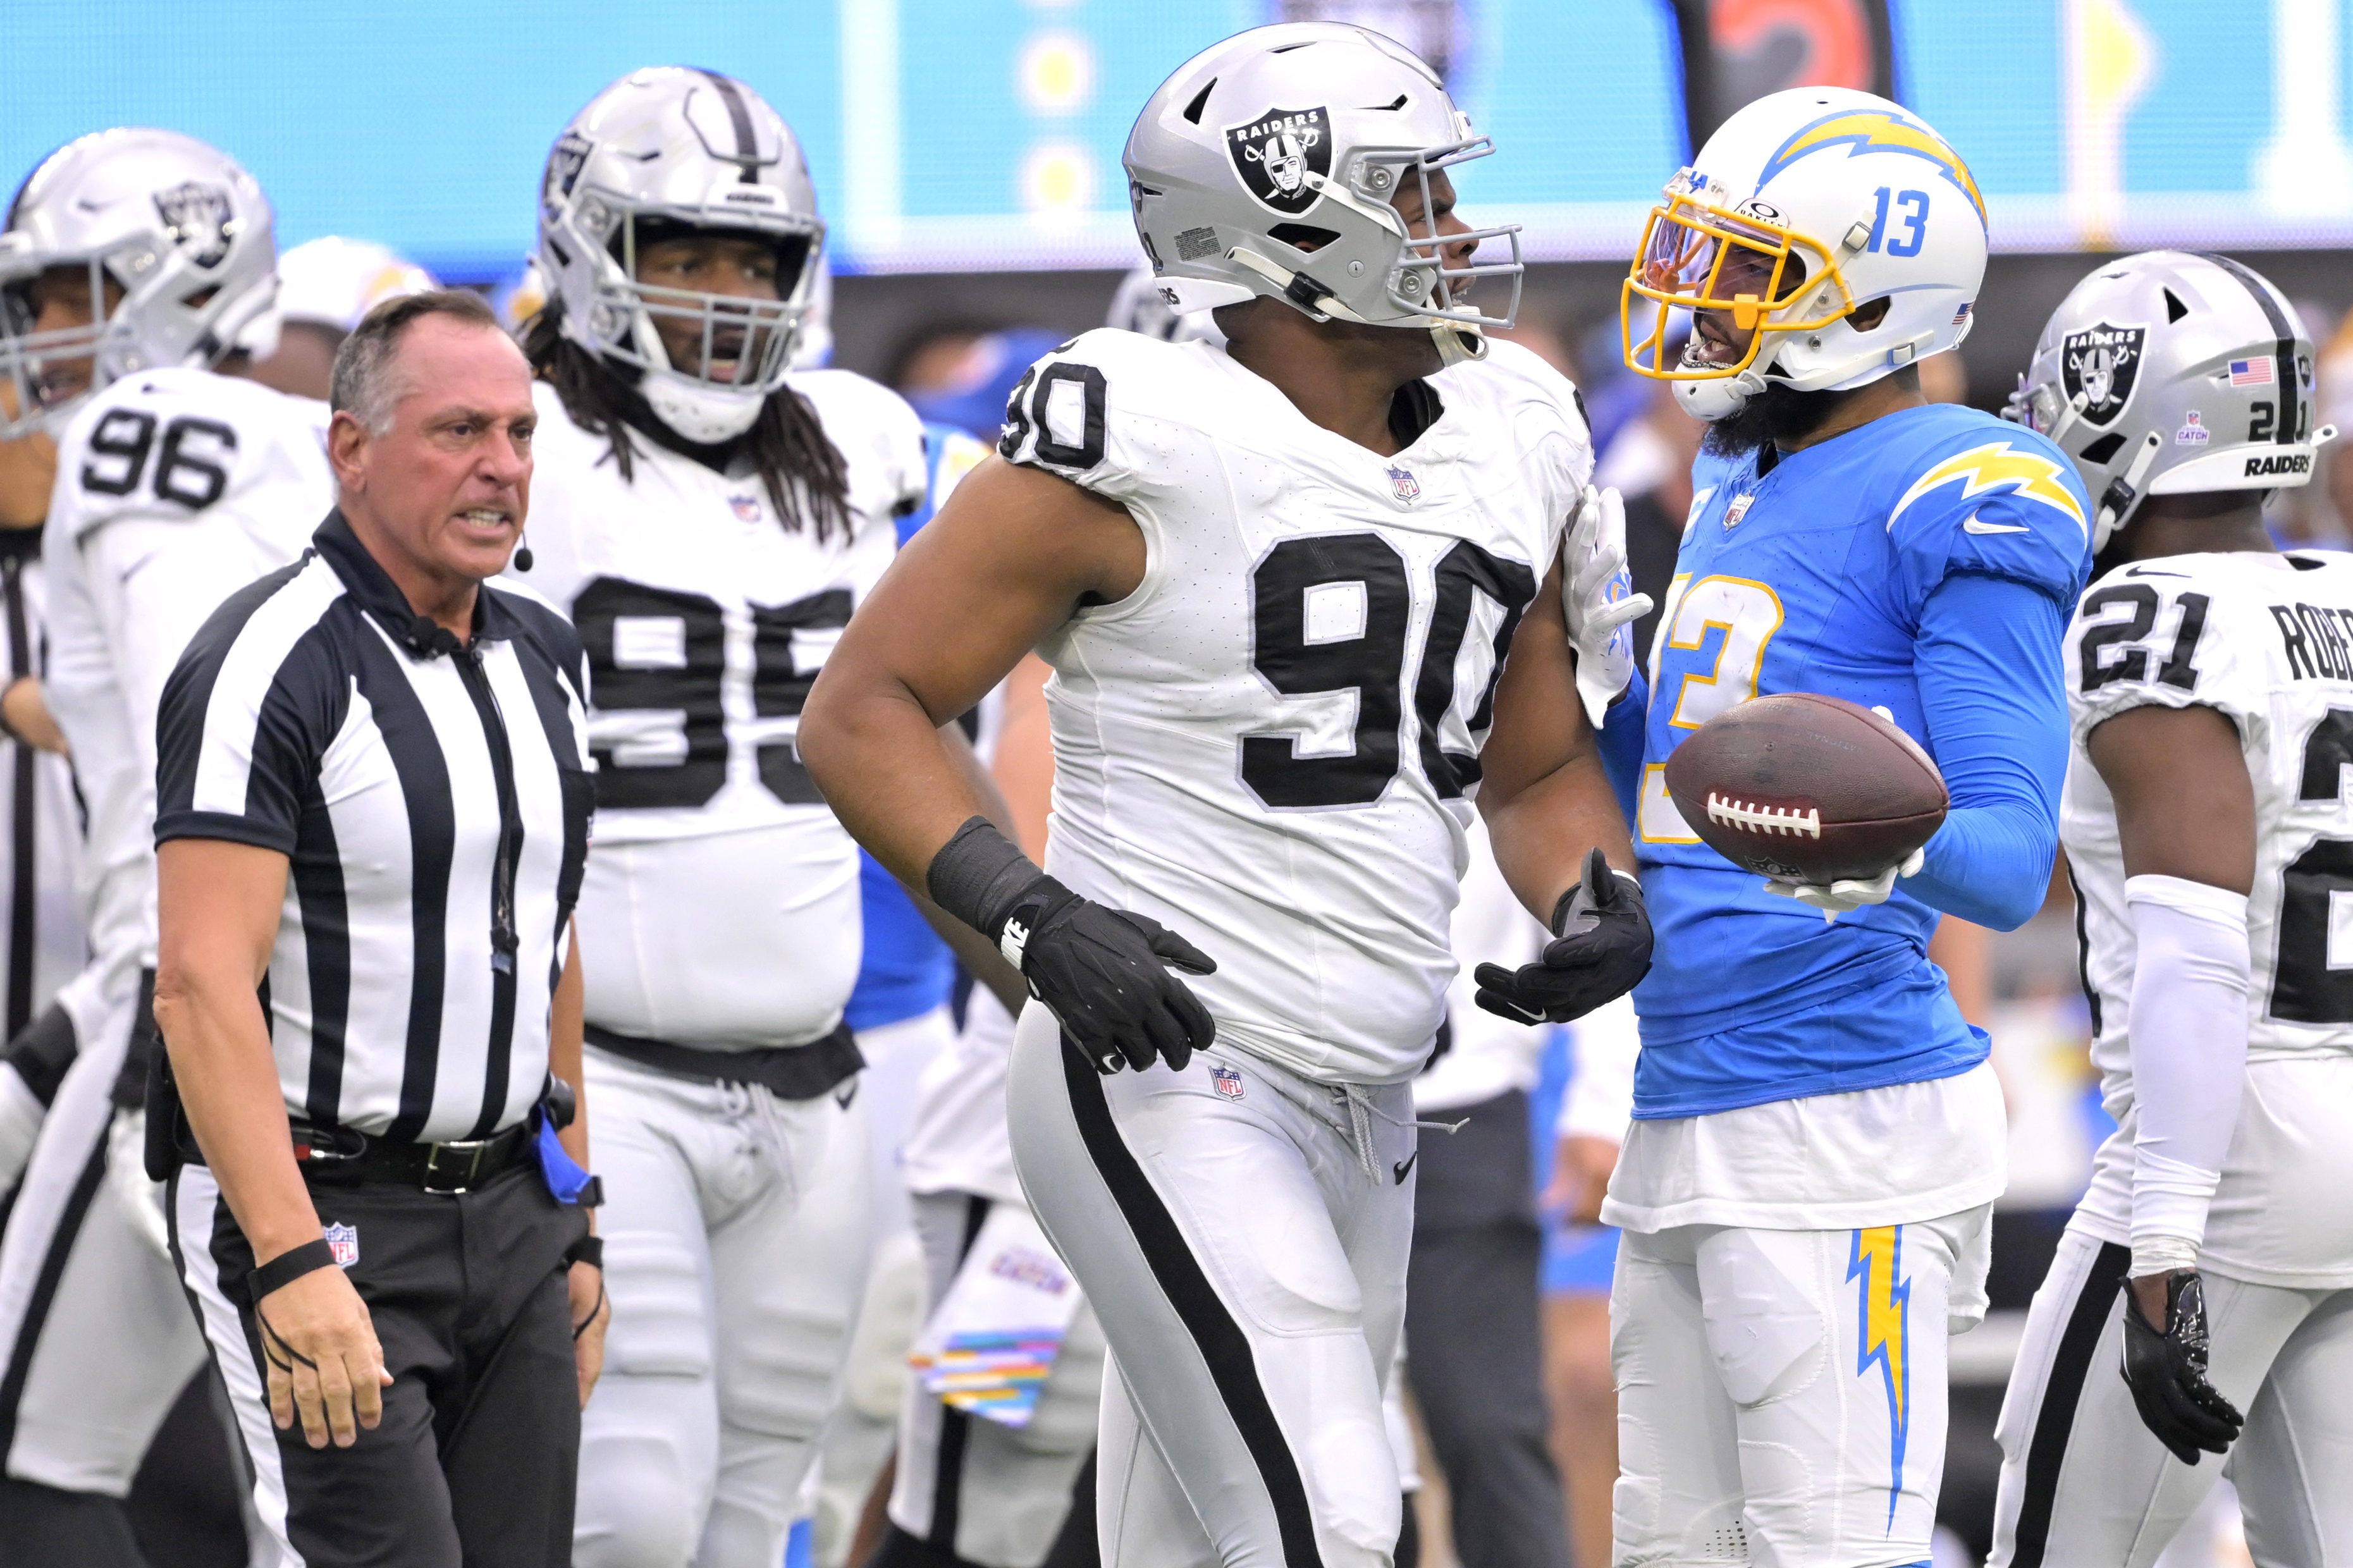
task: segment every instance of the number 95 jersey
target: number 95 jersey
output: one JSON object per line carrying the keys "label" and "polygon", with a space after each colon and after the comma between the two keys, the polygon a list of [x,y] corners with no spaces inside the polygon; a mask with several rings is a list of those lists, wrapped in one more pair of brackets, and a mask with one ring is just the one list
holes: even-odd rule
{"label": "number 95 jersey", "polygon": [[894,516],[921,502],[926,483],[922,425],[897,395],[846,371],[818,371],[792,378],[847,464],[851,531],[819,542],[810,521],[788,532],[756,473],[723,474],[632,429],[633,477],[624,480],[603,437],[581,431],[549,385],[535,390],[541,416],[526,539],[535,559],[525,582],[573,618],[590,660],[589,746],[596,763],[597,822],[578,910],[589,1022],[615,1031],[710,1050],[805,1044],[833,1029],[859,973],[858,852],[799,762],[795,743],[799,714],[820,665],[895,552]]}
{"label": "number 95 jersey", "polygon": [[1279,391],[1215,347],[1099,329],[1040,361],[1013,393],[1000,453],[1124,505],[1147,542],[1145,578],[1124,600],[1082,609],[1041,644],[1057,766],[1047,868],[1082,895],[1151,916],[1196,942],[1220,967],[1189,982],[1217,1018],[1220,1040],[1321,1081],[1396,1082],[1420,1069],[1455,967],[1448,940],[1496,679],[1513,632],[1546,575],[1592,465],[1587,427],[1568,383],[1526,350],[1506,343],[1399,393],[1424,428],[1399,454],[1384,458],[1311,422]]}
{"label": "number 95 jersey", "polygon": [[2113,796],[2085,753],[2086,738],[2100,722],[2139,706],[2210,707],[2236,729],[2254,790],[2255,861],[2246,915],[2251,963],[2247,1089],[2201,1248],[2206,1262],[2235,1277],[2296,1289],[2353,1286],[2353,1211],[2343,1196],[2353,1181],[2353,962],[2344,906],[2353,896],[2353,814],[2345,770],[2353,763],[2353,559],[2332,553],[2228,552],[2147,559],[2106,574],[2085,595],[2065,642],[2073,746],[2061,813],[2062,839],[2075,884],[2103,1102],[2121,1127],[2102,1147],[2076,1224],[2118,1244],[2128,1240],[2135,1116],[2129,1037],[2137,945]]}

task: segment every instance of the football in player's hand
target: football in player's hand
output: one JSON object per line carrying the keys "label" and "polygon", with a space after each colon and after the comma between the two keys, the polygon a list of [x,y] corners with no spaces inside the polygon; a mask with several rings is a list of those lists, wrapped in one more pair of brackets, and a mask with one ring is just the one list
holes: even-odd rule
{"label": "football in player's hand", "polygon": [[1664,769],[1668,792],[1692,831],[1727,859],[1764,877],[1810,884],[1877,877],[1923,846],[1945,820],[1948,794],[1933,759],[1894,723],[1873,710],[1834,697],[1787,692],[1746,701],[1712,718],[1672,752]]}

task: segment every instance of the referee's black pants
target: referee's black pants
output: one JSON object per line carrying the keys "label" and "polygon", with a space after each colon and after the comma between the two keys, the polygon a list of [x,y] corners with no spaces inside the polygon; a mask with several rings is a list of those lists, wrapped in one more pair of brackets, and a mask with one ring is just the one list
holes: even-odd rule
{"label": "referee's black pants", "polygon": [[1405,1321],[1408,1378],[1449,1487],[1456,1552],[1464,1568],[1567,1568],[1570,1561],[1564,1489],[1548,1445],[1548,1416],[1543,1392],[1540,1300],[1542,1236],[1535,1211],[1528,1099],[1515,1090],[1473,1106],[1428,1113],[1464,1123],[1454,1135],[1423,1138]]}
{"label": "referee's black pants", "polygon": [[174,1176],[169,1198],[174,1257],[229,1393],[256,1472],[255,1502],[262,1521],[306,1568],[559,1568],[570,1563],[580,1422],[564,1252],[587,1227],[583,1211],[558,1205],[528,1163],[455,1197],[385,1184],[311,1185],[322,1225],[353,1226],[358,1256],[347,1271],[370,1311],[394,1384],[383,1391],[383,1422],[347,1447],[310,1448],[297,1423],[278,1432],[266,1405],[266,1370],[245,1283],[254,1258],[207,1169],[189,1165]]}

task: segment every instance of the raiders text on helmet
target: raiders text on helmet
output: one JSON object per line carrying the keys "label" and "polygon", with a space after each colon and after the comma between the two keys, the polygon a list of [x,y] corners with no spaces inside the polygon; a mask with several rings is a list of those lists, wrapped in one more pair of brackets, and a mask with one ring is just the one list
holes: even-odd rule
{"label": "raiders text on helmet", "polygon": [[[1932,128],[1894,102],[1852,89],[1803,88],[1770,94],[1734,113],[1664,190],[1620,293],[1625,363],[1641,374],[1672,381],[1686,411],[1709,421],[1728,416],[1771,381],[1806,391],[1856,388],[1960,342],[1968,331],[1988,252],[1985,202],[1965,163]],[[1694,332],[1678,355],[1669,346],[1677,311],[1726,312],[1748,340],[1736,360],[1713,360],[1704,335]],[[1856,312],[1883,300],[1885,314],[1859,330]]]}
{"label": "raiders text on helmet", "polygon": [[2051,437],[2073,459],[2096,503],[2095,550],[2147,495],[2295,487],[2309,481],[2316,448],[2336,435],[2333,426],[2312,430],[2315,351],[2293,307],[2269,280],[2228,258],[2155,250],[2105,264],[2077,285],[2043,329],[2031,363],[2004,415]]}
{"label": "raiders text on helmet", "polygon": [[[254,179],[216,148],[175,132],[121,127],[79,138],[46,158],[16,193],[0,237],[0,377],[14,384],[16,416],[0,405],[0,437],[20,436],[43,422],[58,428],[89,395],[124,374],[158,367],[208,366],[236,347],[264,355],[277,345],[275,251],[271,210]],[[69,268],[84,271],[95,318],[89,325],[37,332],[32,285],[47,271]],[[110,284],[120,295],[111,310],[104,305]]]}
{"label": "raiders text on helmet", "polygon": [[[1138,234],[1154,264],[1163,300],[1176,312],[1193,312],[1270,295],[1313,318],[1431,331],[1447,363],[1482,354],[1484,329],[1508,327],[1515,317],[1522,275],[1516,225],[1440,237],[1426,216],[1409,226],[1392,203],[1403,184],[1417,182],[1427,215],[1430,174],[1492,153],[1492,142],[1474,134],[1430,68],[1398,43],[1362,27],[1323,22],[1266,26],[1229,38],[1182,66],[1150,99],[1131,132],[1124,154]],[[1510,282],[1506,307],[1490,314],[1464,298],[1474,282]],[[1458,260],[1462,246],[1507,243],[1509,261]]]}
{"label": "raiders text on helmet", "polygon": [[[703,444],[729,439],[751,427],[765,398],[784,384],[815,283],[824,231],[800,147],[786,123],[748,86],[718,73],[686,68],[652,68],[633,72],[602,91],[567,127],[552,150],[543,181],[538,263],[563,310],[562,331],[588,351],[642,374],[638,388],[656,414],[681,435]],[[686,230],[756,236],[775,245],[778,300],[761,300],[643,285],[636,278],[638,248]],[[693,323],[702,335],[702,359],[694,369],[672,364],[657,331],[656,319]]]}

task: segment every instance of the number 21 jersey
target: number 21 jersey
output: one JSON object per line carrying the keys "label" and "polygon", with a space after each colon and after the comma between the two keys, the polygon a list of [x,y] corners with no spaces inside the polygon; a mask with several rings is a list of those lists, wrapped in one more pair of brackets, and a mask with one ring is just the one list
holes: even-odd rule
{"label": "number 21 jersey", "polygon": [[2128,1240],[2135,1116],[2129,1040],[2136,945],[2113,796],[2086,755],[2085,740],[2099,723],[2138,706],[2210,707],[2236,729],[2254,791],[2256,855],[2247,911],[2251,967],[2247,1089],[2201,1248],[2206,1262],[2235,1277],[2295,1289],[2353,1287],[2353,958],[2343,908],[2353,897],[2353,814],[2345,770],[2353,763],[2353,561],[2342,555],[2232,552],[2147,559],[2106,574],[2084,597],[2065,642],[2073,742],[2060,823],[2076,892],[2103,1103],[2121,1127],[2102,1147],[2075,1225],[2107,1241]]}
{"label": "number 21 jersey", "polygon": [[1042,644],[1057,769],[1047,868],[1078,892],[1162,921],[1216,959],[1218,973],[1189,981],[1216,1017],[1220,1040],[1321,1081],[1395,1082],[1423,1065],[1455,966],[1448,940],[1496,679],[1513,632],[1546,575],[1592,465],[1587,429],[1569,384],[1526,350],[1499,342],[1486,361],[1452,367],[1402,393],[1430,422],[1402,452],[1385,458],[1312,423],[1278,390],[1217,348],[1100,329],[1042,359],[1014,393],[1000,452],[1124,505],[1147,542],[1144,582],[1121,602],[1082,609]]}
{"label": "number 21 jersey", "polygon": [[633,431],[633,477],[623,479],[603,437],[584,433],[543,384],[527,539],[535,559],[525,582],[573,618],[590,660],[589,746],[596,763],[597,819],[578,912],[588,1022],[622,1034],[713,1050],[807,1044],[835,1027],[860,970],[858,852],[799,762],[795,742],[802,705],[823,660],[896,550],[894,516],[922,500],[926,479],[921,422],[895,394],[846,371],[817,371],[792,378],[847,465],[850,530],[820,542],[810,521],[787,532],[755,472],[722,473]]}

